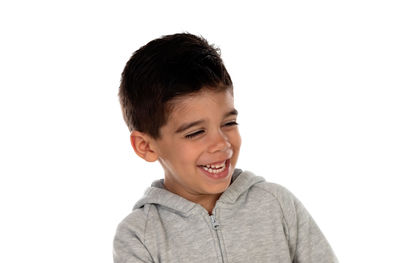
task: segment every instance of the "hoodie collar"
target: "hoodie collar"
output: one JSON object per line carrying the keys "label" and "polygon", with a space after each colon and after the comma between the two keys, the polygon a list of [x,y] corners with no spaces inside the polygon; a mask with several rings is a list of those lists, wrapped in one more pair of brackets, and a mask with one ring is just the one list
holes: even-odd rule
{"label": "hoodie collar", "polygon": [[[134,209],[140,208],[147,204],[153,204],[162,206],[168,209],[170,209],[183,216],[188,216],[193,208],[199,206],[199,205],[169,191],[164,188],[164,179],[159,179],[161,180],[154,181],[151,186],[146,191],[143,198],[141,199],[135,204]],[[256,183],[264,181],[264,178],[255,175],[249,172],[236,169],[235,170],[232,176],[232,180],[231,184],[218,200],[217,203],[221,203],[234,204],[239,196]]]}
{"label": "hoodie collar", "polygon": [[151,186],[146,191],[143,198],[141,199],[135,204],[134,209],[140,208],[147,204],[152,204],[159,205],[172,210],[183,216],[187,216],[190,211],[196,206],[196,203],[190,201],[165,189],[164,188],[164,179],[159,179],[161,180],[154,181]]}
{"label": "hoodie collar", "polygon": [[234,173],[232,177],[232,183],[227,189],[220,197],[217,202],[221,203],[234,204],[239,197],[240,196],[244,193],[248,191],[254,184],[265,181],[265,179],[264,178],[260,176],[256,176],[252,173],[247,171],[243,171],[239,169],[235,169]]}

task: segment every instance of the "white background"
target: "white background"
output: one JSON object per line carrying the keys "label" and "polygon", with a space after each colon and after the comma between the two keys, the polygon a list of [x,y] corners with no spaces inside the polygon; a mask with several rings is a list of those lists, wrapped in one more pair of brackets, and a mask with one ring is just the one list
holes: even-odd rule
{"label": "white background", "polygon": [[400,121],[400,11],[397,1],[244,1],[202,1],[10,1],[0,3],[1,46],[0,51],[0,126],[0,262],[112,262],[112,241],[117,224],[125,217],[153,180],[162,177],[162,170],[157,163],[146,163],[134,154],[129,142],[129,133],[123,121],[117,96],[120,75],[126,62],[135,50],[149,41],[162,35],[185,31],[202,35],[221,49],[223,58],[235,84],[235,97],[243,143],[238,167],[250,170],[288,188],[304,203],[330,242],[341,262],[393,262],[398,260],[399,231]]}

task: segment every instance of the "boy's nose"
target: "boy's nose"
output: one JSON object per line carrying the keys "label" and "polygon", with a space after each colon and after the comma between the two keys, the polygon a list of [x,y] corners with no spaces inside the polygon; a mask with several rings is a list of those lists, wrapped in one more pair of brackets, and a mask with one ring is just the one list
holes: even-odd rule
{"label": "boy's nose", "polygon": [[231,145],[228,138],[222,131],[219,131],[214,135],[212,143],[210,144],[209,151],[210,152],[212,153],[220,151],[225,151],[231,148]]}

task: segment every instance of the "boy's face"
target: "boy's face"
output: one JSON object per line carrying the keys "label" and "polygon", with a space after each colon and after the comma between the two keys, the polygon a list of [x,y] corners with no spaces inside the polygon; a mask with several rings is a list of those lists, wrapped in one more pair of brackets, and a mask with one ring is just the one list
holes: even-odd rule
{"label": "boy's face", "polygon": [[227,189],[230,183],[232,174],[238,159],[241,143],[241,139],[236,122],[237,112],[234,107],[234,101],[231,89],[219,92],[203,89],[200,92],[181,97],[173,101],[173,108],[168,118],[167,124],[160,128],[161,137],[153,141],[159,160],[165,171],[165,188],[185,198],[193,201],[206,195],[218,195]]}

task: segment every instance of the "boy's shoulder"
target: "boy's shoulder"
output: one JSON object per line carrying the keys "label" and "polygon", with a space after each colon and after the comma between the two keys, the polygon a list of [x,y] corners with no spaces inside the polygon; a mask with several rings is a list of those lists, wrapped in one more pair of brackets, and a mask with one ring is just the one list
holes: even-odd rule
{"label": "boy's shoulder", "polygon": [[134,209],[118,224],[117,231],[117,236],[126,235],[132,235],[137,237],[141,240],[145,239],[144,238],[144,234],[146,230],[146,224],[148,212],[148,207],[141,209]]}
{"label": "boy's shoulder", "polygon": [[290,202],[295,200],[296,198],[291,191],[290,191],[284,186],[280,184],[272,182],[267,181],[263,180],[265,181],[259,183],[259,184],[254,185],[254,187],[253,191],[261,191],[280,202]]}
{"label": "boy's shoulder", "polygon": [[283,205],[293,203],[297,198],[285,187],[277,183],[267,181],[263,176],[256,175],[252,172],[248,171],[240,171],[239,184],[247,185],[242,181],[253,181],[248,188],[247,194],[251,193],[252,195],[256,195],[256,197],[252,199],[270,200],[274,200],[277,201]]}

